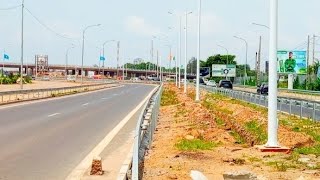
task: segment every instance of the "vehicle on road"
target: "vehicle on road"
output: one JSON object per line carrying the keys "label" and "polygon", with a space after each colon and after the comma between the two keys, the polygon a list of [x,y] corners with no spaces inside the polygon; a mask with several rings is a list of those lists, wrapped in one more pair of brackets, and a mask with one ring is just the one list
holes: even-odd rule
{"label": "vehicle on road", "polygon": [[41,78],[43,79],[41,80],[46,81],[50,81],[50,80],[49,76],[45,76]]}
{"label": "vehicle on road", "polygon": [[76,75],[68,75],[67,77],[67,81],[72,82],[76,82]]}
{"label": "vehicle on road", "polygon": [[133,77],[129,80],[136,82],[137,81],[141,81],[140,78],[136,77]]}
{"label": "vehicle on road", "polygon": [[217,85],[215,81],[214,80],[210,80],[206,83],[207,86],[216,87],[217,87]]}
{"label": "vehicle on road", "polygon": [[[181,79],[181,81],[179,82],[184,83],[185,81],[185,79]],[[186,82],[188,83],[189,82],[187,78]]]}
{"label": "vehicle on road", "polygon": [[[200,82],[198,82],[202,85],[206,85],[206,84],[203,78],[200,78]],[[193,81],[196,85],[196,79],[195,79]]]}
{"label": "vehicle on road", "polygon": [[260,94],[264,94],[268,95],[268,84],[266,83],[262,83],[261,85],[257,87],[257,93]]}
{"label": "vehicle on road", "polygon": [[218,87],[220,88],[233,89],[233,85],[231,81],[229,80],[220,80],[219,83]]}

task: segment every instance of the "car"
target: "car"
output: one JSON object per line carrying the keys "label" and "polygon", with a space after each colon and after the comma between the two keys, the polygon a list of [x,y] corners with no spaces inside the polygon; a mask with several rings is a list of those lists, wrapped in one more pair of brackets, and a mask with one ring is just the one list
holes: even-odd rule
{"label": "car", "polygon": [[141,80],[137,77],[133,77],[129,80],[136,82],[136,81],[140,81]]}
{"label": "car", "polygon": [[[206,84],[203,78],[200,78],[199,84],[200,83],[202,85],[206,85]],[[194,83],[196,84],[196,79],[194,79]]]}
{"label": "car", "polygon": [[[180,82],[182,83],[186,82],[185,81],[185,79],[181,79]],[[188,82],[188,80],[186,80],[187,84]]]}
{"label": "car", "polygon": [[46,81],[50,81],[50,80],[49,76],[45,76],[41,78],[43,79],[41,80]]}
{"label": "car", "polygon": [[268,95],[268,84],[266,83],[262,83],[261,85],[257,87],[257,93],[260,94],[264,94]]}
{"label": "car", "polygon": [[233,89],[233,85],[231,81],[229,80],[220,80],[219,83],[218,87],[220,88]]}
{"label": "car", "polygon": [[206,84],[207,86],[216,87],[217,87],[216,82],[213,80],[209,80]]}

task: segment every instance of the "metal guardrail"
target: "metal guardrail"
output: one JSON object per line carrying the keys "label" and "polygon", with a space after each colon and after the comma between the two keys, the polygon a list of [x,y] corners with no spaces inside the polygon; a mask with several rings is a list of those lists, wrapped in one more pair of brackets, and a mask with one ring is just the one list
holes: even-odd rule
{"label": "metal guardrail", "polygon": [[84,85],[69,87],[54,88],[36,89],[24,90],[6,91],[0,92],[0,105],[2,104],[6,104],[16,102],[17,102],[40,99],[52,97],[69,94],[94,90],[101,89],[110,84],[114,84],[117,82],[113,81],[101,83],[94,84]]}
{"label": "metal guardrail", "polygon": [[[295,115],[301,118],[307,118],[316,121],[320,121],[320,103],[312,101],[302,100],[292,99],[290,98],[278,97],[278,111],[287,113],[290,115]],[[255,104],[260,106],[267,107],[268,107],[268,96],[248,92],[231,90],[231,89],[214,88],[206,86],[201,86],[201,88],[212,92],[217,93],[237,99]]]}
{"label": "metal guardrail", "polygon": [[161,84],[157,91],[155,93],[145,105],[144,104],[143,110],[140,115],[138,121],[135,132],[135,137],[134,141],[133,154],[131,166],[128,171],[126,179],[140,180],[142,178],[141,163],[143,162],[146,150],[150,148],[148,147],[150,146],[153,139],[153,135],[157,125],[162,91],[163,91],[163,85]]}
{"label": "metal guardrail", "polygon": [[[303,90],[297,89],[292,89],[292,90],[284,88],[278,88],[278,91],[281,92],[295,93],[299,93],[309,95],[315,95],[320,96],[320,91]],[[255,86],[247,86],[236,84],[234,84],[234,87],[248,88],[253,89],[257,89],[257,87]]]}

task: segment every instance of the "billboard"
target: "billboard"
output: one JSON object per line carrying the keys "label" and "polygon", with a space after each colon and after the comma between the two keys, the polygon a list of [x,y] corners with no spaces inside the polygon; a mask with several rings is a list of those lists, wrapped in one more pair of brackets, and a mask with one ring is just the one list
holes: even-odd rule
{"label": "billboard", "polygon": [[232,65],[218,64],[213,64],[212,67],[212,76],[215,77],[236,77],[236,65]]}
{"label": "billboard", "polygon": [[307,64],[306,51],[278,51],[277,55],[278,61],[278,73],[295,74],[306,74],[307,72]]}
{"label": "billboard", "polygon": [[49,72],[48,57],[48,55],[35,55],[36,72],[36,73],[41,75]]}

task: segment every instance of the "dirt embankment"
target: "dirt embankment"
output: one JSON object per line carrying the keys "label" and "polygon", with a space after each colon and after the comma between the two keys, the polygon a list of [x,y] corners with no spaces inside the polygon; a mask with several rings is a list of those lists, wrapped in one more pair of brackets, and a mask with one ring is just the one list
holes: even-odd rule
{"label": "dirt embankment", "polygon": [[[145,159],[143,179],[191,179],[190,174],[191,170],[196,170],[201,172],[209,179],[222,179],[225,172],[244,170],[248,170],[257,175],[259,179],[296,179],[300,178],[319,179],[320,158],[317,149],[318,144],[317,137],[318,132],[310,133],[310,128],[313,124],[304,125],[299,123],[308,121],[301,121],[293,117],[289,117],[285,115],[280,115],[279,140],[281,145],[289,146],[293,150],[291,154],[271,153],[262,153],[252,146],[265,143],[267,139],[267,110],[260,107],[219,95],[201,92],[201,103],[195,103],[193,99],[194,93],[193,89],[188,89],[188,95],[183,94],[183,92],[172,85],[166,85],[161,109],[158,127],[155,133],[154,140],[152,147],[148,152]],[[308,160],[303,163],[301,159]],[[296,129],[300,126],[305,128]]]}

